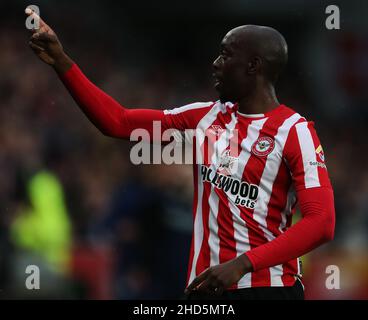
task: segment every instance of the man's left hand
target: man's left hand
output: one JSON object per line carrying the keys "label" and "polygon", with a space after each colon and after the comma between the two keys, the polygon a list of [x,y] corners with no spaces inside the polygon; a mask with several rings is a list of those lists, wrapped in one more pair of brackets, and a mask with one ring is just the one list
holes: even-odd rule
{"label": "man's left hand", "polygon": [[189,286],[185,290],[185,294],[189,294],[191,291],[196,290],[207,293],[208,294],[221,295],[225,289],[229,287],[233,284],[237,282],[247,273],[252,271],[252,265],[250,261],[246,255],[243,254],[238,257],[227,262],[219,265],[208,268],[195,278]]}

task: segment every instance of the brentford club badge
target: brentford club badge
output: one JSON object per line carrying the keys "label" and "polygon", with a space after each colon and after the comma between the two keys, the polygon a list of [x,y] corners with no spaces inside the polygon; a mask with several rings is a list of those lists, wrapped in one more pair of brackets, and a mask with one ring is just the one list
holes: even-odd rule
{"label": "brentford club badge", "polygon": [[271,153],[274,150],[275,144],[274,138],[273,140],[272,138],[265,136],[261,137],[259,137],[252,146],[252,153],[260,157],[265,157]]}

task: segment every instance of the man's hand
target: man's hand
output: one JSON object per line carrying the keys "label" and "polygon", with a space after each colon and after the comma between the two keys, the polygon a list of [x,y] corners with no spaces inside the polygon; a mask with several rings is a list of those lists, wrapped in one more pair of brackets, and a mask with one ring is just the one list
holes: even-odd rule
{"label": "man's hand", "polygon": [[208,294],[221,295],[223,291],[238,281],[247,273],[252,271],[252,265],[248,258],[244,253],[238,257],[225,263],[215,266],[209,268],[204,271],[194,279],[190,285],[185,289],[185,294],[189,294],[192,290],[196,290],[204,292]]}
{"label": "man's hand", "polygon": [[30,39],[29,44],[32,49],[39,58],[44,62],[54,67],[57,72],[62,73],[66,72],[72,65],[73,61],[65,54],[62,46],[56,34],[35,12],[28,8],[25,11],[26,14],[39,21],[39,28],[31,30],[33,34]]}

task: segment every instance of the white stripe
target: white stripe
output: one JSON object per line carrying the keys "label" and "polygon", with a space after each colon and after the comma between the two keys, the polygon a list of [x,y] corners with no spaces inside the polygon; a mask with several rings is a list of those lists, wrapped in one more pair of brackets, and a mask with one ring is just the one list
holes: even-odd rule
{"label": "white stripe", "polygon": [[284,233],[283,229],[286,227],[287,222],[287,218],[291,213],[292,208],[295,203],[296,199],[296,195],[294,186],[292,183],[287,194],[287,199],[285,207],[282,213],[281,214],[281,222],[279,227],[279,231],[282,233]]}
{"label": "white stripe", "polygon": [[[217,220],[219,208],[219,199],[213,185],[211,183],[211,188],[209,200],[209,204],[210,208],[208,225],[209,223],[209,237],[210,259],[210,266],[219,265],[220,239],[218,233],[218,224]],[[230,123],[226,124],[226,130],[221,134],[219,139],[215,142],[213,148],[214,152],[211,159],[211,168],[213,173],[217,172],[216,171],[223,152],[229,145],[235,128],[237,123],[237,119],[234,112],[231,114],[232,119]]]}
{"label": "white stripe", "polygon": [[[229,207],[232,213],[234,232],[234,237],[236,245],[236,253],[237,257],[241,255],[250,250],[248,231],[245,221],[241,217],[240,210],[233,202],[229,201]],[[251,273],[248,273],[239,280],[237,284],[238,288],[242,288],[251,287]]]}
{"label": "white stripe", "polygon": [[202,212],[202,207],[203,189],[203,185],[200,180],[201,174],[201,170],[200,166],[197,166],[198,193],[197,196],[197,206],[194,224],[193,232],[194,242],[194,246],[193,251],[194,249],[193,257],[188,285],[193,281],[196,276],[196,266],[201,245],[203,239],[203,235]]}
{"label": "white stripe", "polygon": [[312,136],[308,127],[308,123],[306,121],[296,125],[296,130],[302,155],[303,160],[305,187],[306,188],[320,187],[320,183],[318,173],[318,166],[314,165],[310,165],[309,162],[316,162],[316,153],[314,144]]}
{"label": "white stripe", "polygon": [[[281,221],[279,227],[279,231],[284,234],[284,230],[287,224],[287,219],[291,214],[292,208],[296,201],[296,195],[295,191],[294,186],[292,183],[287,194],[287,199],[285,207],[282,213],[281,214]],[[299,263],[297,259],[298,266],[297,264],[298,270],[299,268]],[[299,272],[296,273],[299,274]]]}
{"label": "white stripe", "polygon": [[210,253],[210,266],[218,265],[219,263],[220,240],[218,234],[218,225],[217,220],[219,205],[219,199],[215,191],[211,185],[211,189],[209,199],[209,219],[208,223],[209,227],[209,237],[208,241]]}
{"label": "white stripe", "polygon": [[[203,239],[202,207],[203,197],[203,183],[201,179],[200,165],[198,165],[198,199],[194,227],[194,252],[189,281],[190,284],[196,276],[196,267]],[[204,141],[206,130],[216,119],[218,114],[223,106],[221,103],[216,103],[206,116],[199,121],[196,132],[196,151],[197,163],[202,163],[203,160],[201,147]],[[218,261],[219,244],[219,240],[210,236],[214,233],[217,235],[218,226],[217,225],[218,197],[211,186],[211,193],[209,199],[210,213],[211,221],[209,221],[210,228],[210,232],[209,236],[211,237],[212,247],[215,251],[213,254],[211,249],[211,261],[216,261],[216,255]],[[214,151],[216,151],[216,147],[218,143],[221,143],[221,138],[214,144]],[[212,158],[212,163],[216,163],[216,158]],[[211,212],[215,212],[215,220],[211,213]],[[235,121],[232,127],[235,127]],[[216,167],[211,166],[213,170]],[[217,255],[215,248],[217,248]]]}
{"label": "white stripe", "polygon": [[244,169],[251,155],[251,150],[252,146],[259,136],[259,133],[268,118],[264,118],[259,120],[254,120],[249,124],[246,137],[241,143],[241,150],[242,150],[239,156],[239,158],[237,170],[234,176],[236,178],[240,180],[242,180]]}
{"label": "white stripe", "polygon": [[206,131],[209,127],[216,119],[218,114],[221,110],[222,106],[221,103],[216,103],[211,109],[198,123],[194,135],[195,133],[196,141],[196,146],[194,146],[196,149],[196,164],[200,164],[204,163],[201,148],[203,143],[205,139]]}
{"label": "white stripe", "polygon": [[[192,282],[196,276],[196,267],[201,246],[203,239],[202,207],[203,195],[203,184],[201,180],[201,169],[200,165],[197,165],[197,172],[198,178],[197,184],[198,188],[196,213],[194,223],[194,228],[193,232],[194,240],[193,257],[188,284]],[[217,117],[217,113],[220,111],[220,107],[217,103],[199,122],[197,128],[207,128],[214,122]],[[196,137],[196,146],[192,146],[197,149],[196,155],[197,159],[202,159],[201,150],[201,146],[204,140],[204,130],[195,130],[200,132]]]}
{"label": "white stripe", "polygon": [[174,115],[182,113],[186,111],[191,110],[207,107],[211,106],[214,103],[212,102],[195,102],[197,103],[192,103],[184,106],[172,109],[168,109],[164,110],[164,114],[167,115],[172,114],[170,115]]}
{"label": "white stripe", "polygon": [[[278,129],[276,136],[274,137],[275,141],[275,149],[267,158],[262,176],[260,182],[259,193],[253,215],[254,220],[258,223],[268,241],[272,241],[275,237],[267,227],[267,223],[266,219],[268,214],[268,206],[271,196],[274,182],[278,173],[282,160],[282,154],[290,128],[302,117],[297,113],[286,119]],[[284,286],[281,278],[283,273],[283,268],[281,264],[270,268],[271,286]]]}
{"label": "white stripe", "polygon": [[[236,173],[234,176],[236,178],[242,180],[243,172],[246,165],[250,157],[251,153],[251,148],[253,144],[259,137],[259,133],[267,119],[266,117],[265,119],[255,120],[250,123],[247,130],[247,135],[245,139],[241,142],[242,150],[239,156],[238,165]],[[241,213],[239,208],[235,205],[234,200],[229,197],[229,207],[232,213],[234,232],[234,237],[236,245],[236,249],[237,257],[241,255],[250,250],[250,245],[249,241],[248,230],[245,221],[241,217]],[[240,279],[237,284],[238,288],[242,288],[251,287],[251,273],[248,273]]]}
{"label": "white stripe", "polygon": [[[222,112],[223,114],[227,112],[227,109],[228,107],[232,109],[234,106],[234,104],[230,102],[225,102],[227,103],[221,104],[222,108]],[[221,101],[219,100],[216,102],[221,103]]]}
{"label": "white stripe", "polygon": [[238,111],[237,113],[242,116],[249,118],[257,118],[264,117],[264,114],[249,114],[241,113]]}

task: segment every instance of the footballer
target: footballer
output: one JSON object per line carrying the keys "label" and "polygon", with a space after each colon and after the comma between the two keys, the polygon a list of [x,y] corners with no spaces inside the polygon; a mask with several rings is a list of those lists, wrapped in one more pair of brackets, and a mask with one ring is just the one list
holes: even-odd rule
{"label": "footballer", "polygon": [[[291,108],[279,102],[275,92],[275,84],[288,59],[287,43],[282,35],[271,27],[252,25],[241,26],[229,31],[221,41],[219,55],[213,63],[213,74],[219,99],[213,102],[199,102],[172,109],[163,110],[126,108],[93,84],[65,52],[56,34],[44,21],[40,20],[40,27],[33,31],[29,44],[38,57],[53,68],[80,108],[99,130],[107,136],[129,139],[131,133],[134,129],[143,128],[151,132],[153,121],[160,121],[163,129],[174,129],[182,131],[190,129],[216,136],[212,143],[201,134],[195,137],[193,145],[196,161],[193,166],[194,182],[193,231],[185,292],[186,299],[210,299],[216,297],[224,299],[304,299],[304,287],[302,283],[299,257],[333,239],[335,222],[334,197],[325,162],[323,150],[313,124]],[[292,225],[292,217],[298,202],[302,217],[296,224]],[[37,18],[35,13],[27,8],[26,13]],[[239,148],[230,148],[234,143]]]}

